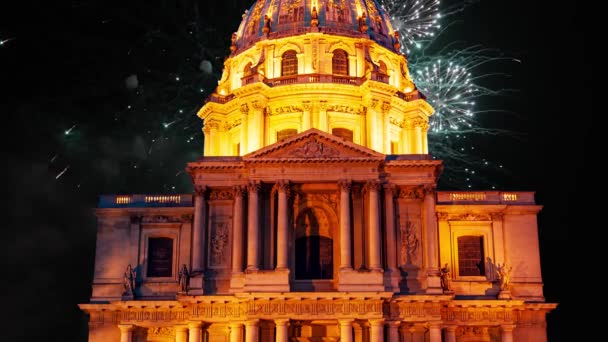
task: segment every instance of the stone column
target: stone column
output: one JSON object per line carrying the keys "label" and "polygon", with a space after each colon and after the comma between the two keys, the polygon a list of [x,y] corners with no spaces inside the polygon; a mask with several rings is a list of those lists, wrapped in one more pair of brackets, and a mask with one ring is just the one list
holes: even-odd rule
{"label": "stone column", "polygon": [[370,337],[370,342],[384,342],[384,319],[370,319],[369,321],[371,326]]}
{"label": "stone column", "polygon": [[508,325],[501,325],[501,342],[513,342],[513,331],[515,327],[515,325],[510,325],[506,324]]}
{"label": "stone column", "polygon": [[177,325],[176,327],[175,325],[176,337],[176,342],[188,342],[188,327],[184,325]]}
{"label": "stone column", "polygon": [[248,186],[249,195],[248,206],[248,233],[247,238],[248,242],[247,251],[247,271],[257,271],[259,268],[259,227],[258,210],[259,212],[258,203],[258,193],[261,187],[260,182],[250,182]]}
{"label": "stone column", "polygon": [[289,339],[288,328],[289,319],[275,319],[274,322],[275,322],[276,330],[276,342],[288,342]]}
{"label": "stone column", "polygon": [[265,142],[264,123],[264,105],[258,101],[254,101],[249,104],[253,107],[251,115],[249,115],[248,140],[248,152],[254,151],[264,146]]}
{"label": "stone column", "polygon": [[245,325],[246,341],[247,342],[259,342],[259,320],[257,319],[253,319],[255,320],[250,320],[246,321]]}
{"label": "stone column", "polygon": [[132,334],[134,329],[134,325],[126,324],[119,324],[118,327],[120,330],[120,342],[131,342],[132,340]]}
{"label": "stone column", "polygon": [[392,341],[399,342],[400,340],[399,333],[399,329],[401,322],[397,321],[389,321],[387,322],[388,332],[388,342],[394,342]]}
{"label": "stone column", "polygon": [[233,235],[232,258],[232,273],[242,273],[243,269],[243,233],[244,235],[243,226],[243,197],[245,190],[243,186],[233,186],[234,199],[233,222]]}
{"label": "stone column", "polygon": [[327,101],[325,100],[321,100],[320,103],[318,125],[319,130],[326,132],[328,132],[327,113]]}
{"label": "stone column", "polygon": [[386,251],[387,267],[391,274],[398,274],[397,265],[397,256],[396,252],[397,248],[397,241],[395,227],[394,197],[395,191],[397,191],[393,185],[388,184],[384,186],[385,202],[386,233]]}
{"label": "stone column", "polygon": [[383,135],[384,139],[383,144],[385,154],[392,154],[391,149],[390,121],[389,114],[391,107],[390,103],[384,101],[381,108],[383,119]]}
{"label": "stone column", "polygon": [[441,326],[441,322],[429,322],[429,342],[442,342]]}
{"label": "stone column", "polygon": [[188,324],[189,334],[189,342],[202,342],[202,323],[200,322],[192,322]]}
{"label": "stone column", "polygon": [[420,153],[427,154],[428,154],[428,131],[430,126],[429,125],[427,121],[423,121],[421,125],[421,142],[422,152]]}
{"label": "stone column", "polygon": [[368,181],[366,185],[369,195],[369,222],[368,226],[369,232],[369,254],[370,262],[369,266],[372,271],[382,271],[383,267],[381,257],[382,242],[381,236],[379,208],[379,197],[378,193],[379,189],[379,183],[376,181]]}
{"label": "stone column", "polygon": [[353,319],[341,319],[339,320],[340,330],[340,342],[353,342],[352,327]]}
{"label": "stone column", "polygon": [[422,154],[423,152],[423,141],[422,132],[424,121],[418,118],[414,120],[414,124],[415,146],[415,151],[414,153],[418,154]]}
{"label": "stone column", "polygon": [[192,276],[189,283],[189,292],[194,295],[199,295],[203,294],[204,284],[204,252],[206,247],[205,244],[206,208],[206,197],[207,187],[203,185],[195,185],[194,221],[192,239]]}
{"label": "stone column", "polygon": [[310,101],[303,101],[302,103],[303,107],[302,122],[302,131],[305,131],[311,128],[311,111],[312,107]]}
{"label": "stone column", "polygon": [[281,181],[277,183],[278,199],[278,211],[277,234],[277,263],[276,270],[283,270],[288,269],[288,215],[289,211],[288,204],[288,199],[290,186],[288,181]]}
{"label": "stone column", "polygon": [[248,118],[249,109],[248,105],[245,103],[240,106],[241,116],[241,120],[240,143],[240,156],[244,155],[248,153],[247,143],[248,135],[248,124],[249,116]]}
{"label": "stone column", "polygon": [[230,342],[240,342],[242,341],[243,327],[243,323],[239,322],[232,322],[229,324],[230,330]]}
{"label": "stone column", "polygon": [[457,326],[453,325],[447,325],[449,326],[445,326],[444,331],[445,329],[445,342],[456,342],[456,332]]}
{"label": "stone column", "polygon": [[427,254],[427,287],[426,294],[443,294],[440,281],[438,263],[438,237],[435,207],[435,190],[434,185],[425,185],[424,206],[424,213],[427,244],[426,252]]}
{"label": "stone column", "polygon": [[343,180],[338,183],[340,190],[340,270],[352,270],[352,253],[351,248],[352,242],[350,225],[351,227],[351,220],[350,213],[351,209],[350,202],[350,194],[352,182]]}

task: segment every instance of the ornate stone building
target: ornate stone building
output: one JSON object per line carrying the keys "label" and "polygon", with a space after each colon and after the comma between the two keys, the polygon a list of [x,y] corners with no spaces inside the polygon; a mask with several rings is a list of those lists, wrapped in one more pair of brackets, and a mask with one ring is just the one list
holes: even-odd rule
{"label": "ornate stone building", "polygon": [[186,165],[195,189],[194,194],[101,196],[97,212],[98,224],[96,257],[91,302],[79,306],[90,315],[89,341],[231,341],[350,341],[365,342],[546,341],[546,314],[557,305],[544,302],[536,219],[541,206],[535,204],[533,193],[489,191],[466,192],[438,191],[436,186],[443,162],[430,158],[427,148],[428,117],[434,112],[410,78],[406,56],[399,53],[397,34],[376,0],[258,0],[245,15],[234,37],[219,85],[198,113],[204,124],[204,156]]}

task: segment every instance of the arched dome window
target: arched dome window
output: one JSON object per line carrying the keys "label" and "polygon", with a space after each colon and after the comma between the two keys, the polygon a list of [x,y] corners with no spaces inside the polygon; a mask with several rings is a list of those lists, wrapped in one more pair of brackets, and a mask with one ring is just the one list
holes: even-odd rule
{"label": "arched dome window", "polygon": [[297,134],[297,129],[283,129],[285,130],[278,131],[277,134],[277,142],[279,142],[289,137]]}
{"label": "arched dome window", "polygon": [[387,75],[388,73],[387,65],[382,61],[379,61],[379,73],[384,74],[382,75]]}
{"label": "arched dome window", "polygon": [[251,75],[251,73],[252,63],[250,62],[246,64],[243,70],[243,76],[247,76]]}
{"label": "arched dome window", "polygon": [[281,76],[290,76],[298,74],[298,62],[295,50],[288,50],[282,55],[281,68]]}
{"label": "arched dome window", "polygon": [[350,130],[345,128],[333,128],[332,130],[332,134],[345,140],[346,141],[353,142],[353,131]]}
{"label": "arched dome window", "polygon": [[338,49],[333,52],[332,63],[332,73],[336,75],[349,75],[348,64],[348,55],[344,50]]}

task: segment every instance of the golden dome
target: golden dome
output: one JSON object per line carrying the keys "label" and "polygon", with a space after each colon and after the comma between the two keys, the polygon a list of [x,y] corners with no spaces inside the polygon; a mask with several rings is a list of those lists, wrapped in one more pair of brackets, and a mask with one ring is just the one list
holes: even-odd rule
{"label": "golden dome", "polygon": [[309,32],[318,32],[355,38],[368,38],[389,49],[396,52],[394,31],[386,14],[376,0],[258,0],[243,15],[243,19],[237,31],[233,37],[233,53],[237,53],[250,47],[256,42],[263,39],[274,39],[305,34]]}

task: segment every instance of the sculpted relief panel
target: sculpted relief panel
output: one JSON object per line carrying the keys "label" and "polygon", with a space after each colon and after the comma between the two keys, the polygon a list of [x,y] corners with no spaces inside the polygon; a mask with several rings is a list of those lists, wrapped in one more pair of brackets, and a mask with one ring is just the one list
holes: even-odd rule
{"label": "sculpted relief panel", "polygon": [[231,235],[232,227],[231,204],[218,204],[210,206],[209,223],[207,246],[208,246],[207,261],[208,267],[211,269],[225,269],[229,268],[231,260],[230,253],[231,255]]}
{"label": "sculpted relief panel", "polygon": [[399,247],[398,251],[399,255],[399,266],[402,268],[419,268],[422,263],[422,247],[423,243],[422,238],[422,226],[420,210],[420,205],[415,202],[408,203],[410,202],[399,201],[399,224],[398,235]]}

